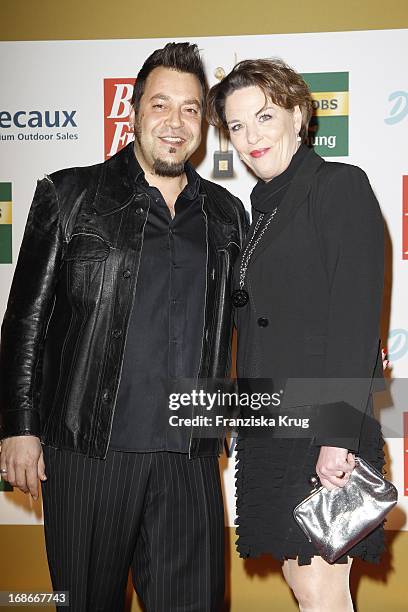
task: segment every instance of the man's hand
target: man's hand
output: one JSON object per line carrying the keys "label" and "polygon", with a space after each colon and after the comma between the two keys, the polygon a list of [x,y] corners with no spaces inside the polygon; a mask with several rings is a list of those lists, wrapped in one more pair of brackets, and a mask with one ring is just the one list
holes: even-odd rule
{"label": "man's hand", "polygon": [[320,479],[322,485],[328,489],[331,490],[337,487],[343,487],[347,482],[355,466],[355,459],[353,454],[348,452],[348,449],[326,446],[322,446],[316,466],[316,472]]}
{"label": "man's hand", "polygon": [[42,480],[46,480],[44,459],[40,440],[38,437],[30,435],[22,435],[3,439],[1,443],[0,462],[0,469],[4,469],[8,471],[1,474],[2,478],[25,493],[30,493],[35,501],[39,497],[38,487],[38,477]]}

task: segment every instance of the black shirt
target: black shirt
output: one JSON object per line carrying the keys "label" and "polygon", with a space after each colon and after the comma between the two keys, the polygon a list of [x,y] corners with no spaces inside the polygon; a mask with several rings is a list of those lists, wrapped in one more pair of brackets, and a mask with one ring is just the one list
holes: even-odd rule
{"label": "black shirt", "polygon": [[176,435],[168,420],[171,413],[168,407],[168,381],[175,378],[197,378],[200,363],[205,305],[207,254],[206,220],[199,193],[200,178],[191,165],[187,163],[185,169],[188,182],[175,203],[175,215],[173,219],[160,191],[146,182],[143,171],[130,148],[130,165],[138,190],[147,193],[150,199],[150,207],[145,227],[135,298],[129,324],[123,365],[110,441],[110,448],[127,451],[157,451],[162,450],[188,452],[188,427],[182,435],[180,431]]}

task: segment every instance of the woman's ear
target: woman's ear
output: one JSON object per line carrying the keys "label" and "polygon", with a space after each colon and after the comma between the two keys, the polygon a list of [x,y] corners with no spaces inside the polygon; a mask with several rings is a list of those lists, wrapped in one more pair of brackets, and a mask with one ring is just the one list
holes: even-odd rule
{"label": "woman's ear", "polygon": [[296,105],[293,109],[293,122],[296,133],[297,134],[300,132],[302,124],[302,114],[299,105]]}

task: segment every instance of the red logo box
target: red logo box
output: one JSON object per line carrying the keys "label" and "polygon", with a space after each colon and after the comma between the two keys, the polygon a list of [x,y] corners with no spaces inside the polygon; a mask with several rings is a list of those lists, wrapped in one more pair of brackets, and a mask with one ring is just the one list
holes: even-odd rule
{"label": "red logo box", "polygon": [[129,128],[129,123],[130,101],[133,91],[135,78],[110,78],[104,80],[104,158],[107,159],[111,157],[133,140],[133,133]]}

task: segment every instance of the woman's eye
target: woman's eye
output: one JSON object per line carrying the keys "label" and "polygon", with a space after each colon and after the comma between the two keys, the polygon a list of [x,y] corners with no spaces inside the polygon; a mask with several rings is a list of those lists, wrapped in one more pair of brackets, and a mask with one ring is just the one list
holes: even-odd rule
{"label": "woman's eye", "polygon": [[231,132],[238,132],[241,127],[241,124],[235,124],[229,127],[230,131]]}
{"label": "woman's eye", "polygon": [[263,113],[263,114],[259,116],[259,120],[260,122],[264,122],[269,120],[272,119],[272,115],[271,115],[267,113]]}

